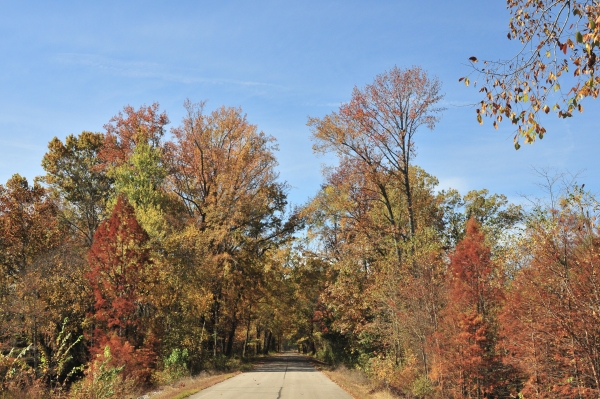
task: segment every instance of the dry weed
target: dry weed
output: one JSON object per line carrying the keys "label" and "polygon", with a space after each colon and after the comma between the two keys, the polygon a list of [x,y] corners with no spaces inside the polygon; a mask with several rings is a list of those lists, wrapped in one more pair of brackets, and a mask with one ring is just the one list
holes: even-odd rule
{"label": "dry weed", "polygon": [[371,381],[363,371],[352,369],[348,369],[344,366],[340,366],[334,370],[320,370],[324,373],[334,382],[345,390],[356,399],[399,399],[399,397]]}

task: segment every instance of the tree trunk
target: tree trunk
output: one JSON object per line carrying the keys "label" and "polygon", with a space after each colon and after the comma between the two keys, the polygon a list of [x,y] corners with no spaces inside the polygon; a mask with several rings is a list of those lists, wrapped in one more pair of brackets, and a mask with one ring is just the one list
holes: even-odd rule
{"label": "tree trunk", "polygon": [[233,344],[235,338],[235,334],[237,327],[238,322],[237,317],[236,319],[234,314],[234,320],[232,321],[232,325],[230,330],[229,332],[226,350],[226,356],[230,358],[232,354]]}
{"label": "tree trunk", "polygon": [[251,320],[250,316],[248,316],[248,321],[247,325],[246,334],[245,340],[243,348],[242,357],[243,359],[246,355],[246,353],[249,337],[249,332]]}
{"label": "tree trunk", "polygon": [[310,350],[312,355],[314,356],[316,353],[316,347],[314,339],[314,325],[315,324],[311,323],[311,328],[310,333],[311,331],[310,338]]}
{"label": "tree trunk", "polygon": [[261,331],[257,325],[256,338],[257,341],[255,353],[256,354],[262,353],[262,347],[260,338],[261,334]]}
{"label": "tree trunk", "polygon": [[265,332],[264,341],[263,354],[268,354],[270,347],[272,334],[270,330],[266,330]]}
{"label": "tree trunk", "polygon": [[202,355],[202,351],[204,331],[205,331],[206,318],[203,315],[203,322],[201,334],[200,339],[200,347],[201,357]]}
{"label": "tree trunk", "polygon": [[215,315],[213,333],[213,357],[216,358],[217,344],[217,309],[215,309]]}
{"label": "tree trunk", "polygon": [[410,238],[414,237],[416,229],[416,225],[414,215],[413,203],[412,198],[412,192],[410,183],[409,178],[409,167],[407,161],[406,167],[402,169],[401,173],[402,173],[404,180],[403,184],[407,202],[407,208],[409,220],[410,230]]}

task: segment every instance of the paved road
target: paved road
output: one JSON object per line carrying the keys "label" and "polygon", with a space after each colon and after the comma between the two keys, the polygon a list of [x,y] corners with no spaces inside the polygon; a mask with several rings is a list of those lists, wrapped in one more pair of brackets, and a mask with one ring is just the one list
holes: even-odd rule
{"label": "paved road", "polygon": [[253,371],[244,373],[208,388],[190,397],[190,399],[212,398],[221,399],[353,399],[350,395],[312,366],[305,357],[291,352],[272,357],[264,364],[256,367]]}

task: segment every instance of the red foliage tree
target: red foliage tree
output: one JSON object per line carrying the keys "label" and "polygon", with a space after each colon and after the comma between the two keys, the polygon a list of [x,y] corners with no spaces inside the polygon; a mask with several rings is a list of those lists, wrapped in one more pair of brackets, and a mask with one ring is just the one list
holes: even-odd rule
{"label": "red foliage tree", "polygon": [[152,263],[147,245],[149,237],[136,221],[134,209],[123,197],[119,197],[110,218],[101,224],[95,233],[94,242],[88,253],[90,268],[87,278],[92,288],[95,298],[95,311],[94,318],[96,323],[92,352],[101,354],[106,346],[110,347],[114,361],[126,366],[125,372],[144,382],[150,375],[151,368],[155,360],[153,336],[144,322],[144,316],[151,307],[146,297],[153,274]]}
{"label": "red foliage tree", "polygon": [[455,253],[451,257],[448,286],[448,304],[443,314],[439,332],[435,337],[437,360],[434,370],[434,375],[443,390],[455,398],[470,397],[480,398],[487,397],[494,397],[503,384],[503,373],[499,355],[496,350],[497,330],[497,312],[502,299],[502,293],[496,266],[491,258],[491,250],[485,243],[485,236],[475,219],[470,219],[467,224],[465,238],[457,245]]}

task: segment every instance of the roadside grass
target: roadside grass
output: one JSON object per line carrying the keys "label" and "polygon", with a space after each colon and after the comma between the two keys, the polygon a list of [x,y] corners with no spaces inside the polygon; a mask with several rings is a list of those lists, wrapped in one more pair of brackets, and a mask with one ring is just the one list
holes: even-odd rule
{"label": "roadside grass", "polygon": [[401,397],[394,394],[387,389],[369,379],[367,375],[363,371],[354,369],[349,369],[342,365],[334,368],[316,359],[309,357],[310,361],[318,370],[322,372],[331,380],[338,385],[356,399],[400,399]]}

